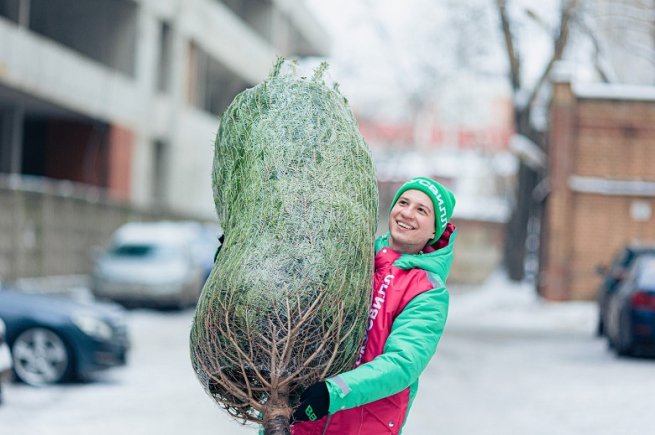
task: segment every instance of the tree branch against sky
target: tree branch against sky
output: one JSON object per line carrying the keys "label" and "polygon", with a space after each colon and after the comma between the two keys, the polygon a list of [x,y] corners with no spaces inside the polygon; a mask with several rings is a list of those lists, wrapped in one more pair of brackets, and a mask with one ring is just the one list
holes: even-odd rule
{"label": "tree branch against sky", "polygon": [[[484,0],[469,1],[462,3],[451,0],[436,2],[429,0],[409,0],[402,2],[387,0],[348,2],[343,4],[348,13],[330,17],[343,6],[340,0],[334,2],[312,2],[333,35],[333,61],[338,69],[346,74],[340,76],[344,90],[353,96],[355,107],[365,105],[370,111],[365,114],[372,117],[395,117],[412,118],[426,106],[438,104],[444,92],[453,92],[453,83],[461,82],[462,78],[478,74],[486,80],[494,76],[497,81],[502,67],[498,61],[498,53],[493,38],[492,12]],[[357,102],[358,95],[377,103]]]}

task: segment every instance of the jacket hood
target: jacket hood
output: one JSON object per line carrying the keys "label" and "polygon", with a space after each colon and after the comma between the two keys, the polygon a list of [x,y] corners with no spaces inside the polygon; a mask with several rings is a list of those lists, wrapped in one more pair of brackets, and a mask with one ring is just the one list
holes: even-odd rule
{"label": "jacket hood", "polygon": [[[448,223],[447,227],[440,238],[434,245],[428,246],[424,252],[417,254],[402,254],[399,259],[394,262],[394,266],[398,267],[405,270],[415,268],[421,269],[439,276],[445,284],[451,268],[453,257],[454,242],[457,235],[457,230],[453,224]],[[388,232],[384,235],[379,237],[375,243],[375,252],[378,253],[380,249],[389,247],[389,241],[390,233]]]}

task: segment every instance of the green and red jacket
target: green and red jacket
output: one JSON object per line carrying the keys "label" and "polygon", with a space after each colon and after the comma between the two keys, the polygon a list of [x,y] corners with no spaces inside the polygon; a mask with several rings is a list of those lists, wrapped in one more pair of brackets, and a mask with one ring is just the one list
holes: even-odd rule
{"label": "green and red jacket", "polygon": [[452,263],[455,226],[449,224],[439,241],[423,253],[414,255],[398,253],[388,247],[389,233],[376,240],[374,285],[366,335],[355,368],[326,380],[330,397],[329,415],[320,420],[295,424],[292,428],[292,435],[317,435],[321,434],[356,435],[399,434],[402,429],[418,387],[418,378],[434,354],[445,326],[448,311],[449,297],[445,284]]}

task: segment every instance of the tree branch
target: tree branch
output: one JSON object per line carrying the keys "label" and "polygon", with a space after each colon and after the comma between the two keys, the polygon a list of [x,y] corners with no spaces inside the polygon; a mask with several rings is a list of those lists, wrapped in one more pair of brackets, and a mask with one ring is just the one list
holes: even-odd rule
{"label": "tree branch", "polygon": [[521,89],[521,81],[520,72],[521,66],[520,57],[515,45],[510,22],[507,15],[506,4],[506,0],[496,0],[497,9],[501,23],[501,26],[505,43],[506,51],[510,67],[510,76],[512,88],[515,93]]}
{"label": "tree branch", "polygon": [[536,98],[539,91],[550,74],[555,63],[562,58],[563,53],[568,43],[570,32],[570,28],[571,22],[580,4],[580,0],[570,0],[563,6],[560,19],[559,32],[554,42],[554,48],[553,53],[550,59],[532,90],[526,102],[525,108],[529,111],[532,104]]}

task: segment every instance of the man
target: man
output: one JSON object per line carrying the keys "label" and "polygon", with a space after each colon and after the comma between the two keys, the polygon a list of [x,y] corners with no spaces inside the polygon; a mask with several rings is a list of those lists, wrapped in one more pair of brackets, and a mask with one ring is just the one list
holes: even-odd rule
{"label": "man", "polygon": [[453,194],[441,184],[429,178],[417,177],[402,185],[393,199],[389,220],[389,231],[375,241],[375,264],[374,285],[366,335],[354,369],[312,385],[303,392],[300,403],[294,411],[292,431],[293,435],[327,434],[354,435],[397,434],[401,431],[416,393],[419,376],[435,353],[446,322],[449,298],[445,283],[452,262],[455,227],[449,222],[456,202]]}

